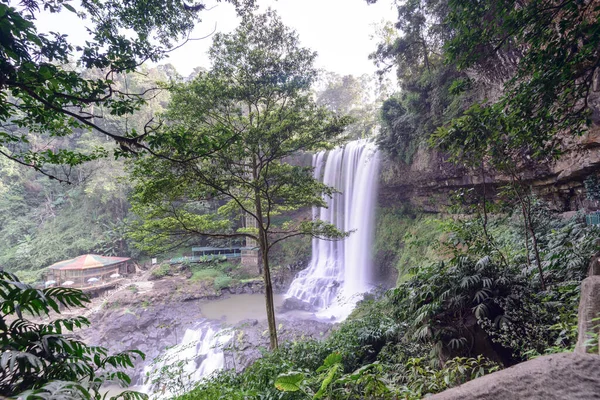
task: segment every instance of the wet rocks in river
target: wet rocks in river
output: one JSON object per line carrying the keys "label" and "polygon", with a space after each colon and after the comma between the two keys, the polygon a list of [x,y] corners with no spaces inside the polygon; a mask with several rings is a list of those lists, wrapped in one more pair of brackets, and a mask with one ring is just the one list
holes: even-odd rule
{"label": "wet rocks in river", "polygon": [[283,304],[283,309],[286,310],[300,310],[312,312],[315,311],[315,307],[311,304],[296,298],[291,297],[293,298],[286,298]]}
{"label": "wet rocks in river", "polygon": [[[192,328],[206,316],[202,314],[202,307],[208,305],[208,301],[176,301],[149,305],[148,301],[127,303],[124,298],[117,298],[105,309],[101,310],[90,317],[93,329],[89,329],[83,332],[84,339],[88,344],[105,346],[113,353],[131,349],[138,349],[146,354],[146,361],[138,363],[133,371],[128,371],[134,382],[141,384],[144,376],[144,365],[149,363],[167,348],[180,343],[187,329]],[[266,321],[255,319],[248,319],[235,324],[232,339],[224,351],[225,367],[241,371],[263,355],[261,350],[269,347],[268,329]],[[280,343],[295,340],[301,337],[319,339],[327,336],[333,325],[323,322],[278,317]],[[152,297],[156,300],[168,298],[155,292]],[[129,291],[125,291],[127,296],[133,296]],[[196,362],[202,363],[201,359]]]}

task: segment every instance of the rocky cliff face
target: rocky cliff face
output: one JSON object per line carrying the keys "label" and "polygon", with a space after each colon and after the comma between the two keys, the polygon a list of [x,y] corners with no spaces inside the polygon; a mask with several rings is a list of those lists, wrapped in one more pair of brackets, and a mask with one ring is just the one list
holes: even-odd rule
{"label": "rocky cliff face", "polygon": [[[80,332],[80,336],[87,344],[107,347],[113,353],[134,349],[142,351],[146,356],[146,361],[138,360],[133,369],[127,371],[135,385],[141,385],[145,383],[144,367],[168,348],[180,343],[186,329],[195,329],[199,322],[206,321],[219,327],[231,326],[235,334],[225,353],[226,367],[241,371],[261,356],[261,350],[269,347],[269,337],[265,333],[268,327],[265,319],[249,319],[230,325],[221,320],[209,320],[205,313],[205,308],[210,301],[222,299],[239,294],[255,294],[261,297],[260,293],[264,293],[264,284],[260,281],[250,281],[223,289],[218,292],[199,283],[193,285],[187,284],[184,277],[175,276],[153,281],[137,281],[123,290],[112,292],[103,305],[89,315],[92,327]],[[278,334],[281,343],[307,338],[324,339],[333,327],[330,323],[301,318],[295,319],[295,315],[288,315],[277,310]],[[274,287],[281,290],[282,286],[278,284]],[[128,289],[135,286],[135,290]]]}
{"label": "rocky cliff face", "polygon": [[[421,145],[410,164],[384,159],[381,170],[380,204],[401,203],[410,204],[426,212],[442,212],[449,203],[449,195],[452,191],[462,188],[474,188],[482,192],[484,179],[488,195],[493,195],[499,187],[510,182],[510,177],[489,173],[484,177],[477,175],[463,167],[447,162],[447,156]],[[560,212],[577,210],[583,208],[598,208],[597,204],[586,200],[583,182],[586,177],[600,171],[600,125],[593,125],[587,134],[577,138],[567,137],[562,138],[563,146],[563,154],[560,159],[549,164],[539,165],[529,165],[521,171],[523,181],[531,186],[535,193],[550,203],[553,209]]]}

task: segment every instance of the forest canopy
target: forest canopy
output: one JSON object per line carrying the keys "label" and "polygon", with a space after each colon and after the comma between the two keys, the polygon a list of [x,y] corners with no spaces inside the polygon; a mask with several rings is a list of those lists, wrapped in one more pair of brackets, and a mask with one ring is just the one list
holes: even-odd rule
{"label": "forest canopy", "polygon": [[555,157],[562,151],[555,134],[566,131],[575,135],[581,134],[592,120],[598,120],[597,90],[600,55],[600,31],[598,20],[600,9],[595,1],[565,1],[537,0],[524,3],[513,1],[486,2],[437,0],[433,1],[409,0],[397,3],[398,19],[396,26],[399,33],[397,39],[381,43],[372,57],[382,72],[395,69],[402,88],[400,94],[384,103],[380,144],[393,155],[408,162],[418,145],[424,143],[437,128],[444,126],[471,108],[468,114],[495,113],[495,119],[504,120],[503,134],[515,148],[526,148],[534,158]]}

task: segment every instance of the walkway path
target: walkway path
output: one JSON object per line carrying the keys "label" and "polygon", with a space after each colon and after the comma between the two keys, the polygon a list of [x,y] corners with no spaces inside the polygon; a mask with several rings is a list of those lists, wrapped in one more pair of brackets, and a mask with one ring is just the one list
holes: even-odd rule
{"label": "walkway path", "polygon": [[132,278],[128,279],[124,279],[122,283],[113,290],[109,290],[103,293],[103,294],[93,301],[92,306],[82,315],[87,318],[88,318],[95,313],[101,310],[108,301],[113,298],[115,294],[133,285],[137,286],[142,292],[147,291],[151,289],[154,283],[147,281],[147,274],[142,274],[140,275],[136,275]]}

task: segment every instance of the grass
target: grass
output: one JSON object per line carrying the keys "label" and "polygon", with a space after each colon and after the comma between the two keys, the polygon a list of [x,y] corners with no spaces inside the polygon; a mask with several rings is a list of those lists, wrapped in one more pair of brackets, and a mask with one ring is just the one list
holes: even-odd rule
{"label": "grass", "polygon": [[192,276],[189,280],[196,282],[204,280],[210,280],[214,281],[217,277],[226,277],[227,275],[223,272],[217,269],[211,268],[203,269],[197,268],[192,268]]}
{"label": "grass", "polygon": [[238,280],[242,283],[258,282],[263,280],[262,277],[254,277],[252,278],[242,279]]}
{"label": "grass", "polygon": [[380,208],[378,214],[374,248],[376,259],[390,267],[394,267],[398,272],[398,282],[402,281],[408,277],[410,268],[426,263],[440,260],[443,256],[439,243],[443,236],[443,220],[433,217],[424,215],[414,211],[401,208]]}
{"label": "grass", "polygon": [[214,279],[214,287],[217,291],[222,289],[228,287],[232,286],[235,283],[233,278],[232,278],[228,276],[219,276]]}

